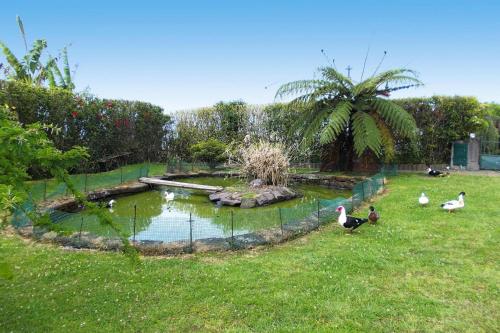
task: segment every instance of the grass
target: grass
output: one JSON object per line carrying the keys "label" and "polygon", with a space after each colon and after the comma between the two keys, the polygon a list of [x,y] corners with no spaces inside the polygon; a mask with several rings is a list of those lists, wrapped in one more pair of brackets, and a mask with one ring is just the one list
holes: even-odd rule
{"label": "grass", "polygon": [[[363,225],[355,235],[347,235],[334,224],[294,241],[271,248],[231,253],[200,254],[176,258],[144,258],[141,268],[133,268],[121,254],[65,250],[48,245],[28,243],[14,236],[0,236],[1,254],[14,268],[15,278],[10,281],[0,280],[0,331],[100,332],[235,331],[438,332],[493,332],[499,329],[499,256],[500,177],[468,176],[453,176],[446,178],[430,178],[413,174],[406,174],[391,179],[387,194],[374,203],[382,217],[377,226]],[[466,208],[452,214],[440,210],[438,203],[455,198],[461,190],[466,192]],[[417,199],[422,190],[431,198],[430,207],[417,207]]]}

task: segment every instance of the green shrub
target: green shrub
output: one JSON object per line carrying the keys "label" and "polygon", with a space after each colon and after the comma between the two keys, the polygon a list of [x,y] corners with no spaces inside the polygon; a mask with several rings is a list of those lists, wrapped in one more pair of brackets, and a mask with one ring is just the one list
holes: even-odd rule
{"label": "green shrub", "polygon": [[227,148],[227,145],[220,141],[216,139],[208,139],[210,140],[200,142],[191,146],[190,150],[193,157],[196,160],[208,163],[209,167],[213,169],[220,163],[224,162],[226,159],[225,152]]}
{"label": "green shrub", "polygon": [[[171,132],[171,117],[163,113],[162,108],[148,103],[133,101],[100,99],[88,94],[74,94],[70,91],[59,88],[46,88],[18,82],[0,82],[0,105],[7,104],[16,109],[20,123],[27,125],[37,122],[44,124],[52,124],[61,130],[48,133],[49,138],[53,140],[57,148],[65,151],[76,145],[87,146],[91,162],[110,156],[129,153],[121,159],[120,163],[133,163],[147,161],[161,161],[167,152],[167,148]],[[78,171],[91,171],[99,168],[98,164],[92,165],[81,165]]]}

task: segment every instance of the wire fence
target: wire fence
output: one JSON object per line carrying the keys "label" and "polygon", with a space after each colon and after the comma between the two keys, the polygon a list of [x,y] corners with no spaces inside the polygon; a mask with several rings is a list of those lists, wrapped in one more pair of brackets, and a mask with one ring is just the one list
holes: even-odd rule
{"label": "wire fence", "polygon": [[[295,236],[316,229],[323,224],[333,221],[337,218],[336,208],[341,205],[350,213],[383,189],[385,177],[397,174],[397,166],[386,166],[377,174],[355,185],[350,198],[316,199],[290,208],[225,210],[214,208],[213,213],[207,215],[199,214],[195,211],[186,209],[182,212],[177,211],[171,215],[161,214],[157,217],[147,218],[137,217],[137,207],[135,207],[133,216],[114,216],[113,220],[119,227],[122,234],[139,247],[150,246],[161,246],[165,253],[181,248],[183,252],[190,251],[198,247],[211,245],[216,248],[240,248],[262,244],[278,243]],[[116,242],[118,235],[110,226],[102,225],[96,216],[85,213],[85,210],[75,213],[56,210],[49,210],[48,216],[55,230],[62,231],[63,236],[57,236],[60,242],[74,246],[107,249],[113,249],[118,246]],[[76,175],[77,187],[85,191],[120,184],[147,175],[149,169],[142,167],[103,175]],[[65,188],[56,186],[47,191],[48,185],[46,181],[41,190],[35,187],[32,188],[32,198],[25,203],[14,212],[13,223],[17,228],[29,225],[30,213],[36,209],[35,198],[56,197],[65,193]]]}
{"label": "wire fence", "polygon": [[[149,173],[149,165],[142,166],[137,166],[121,167],[112,171],[93,174],[81,174],[69,175],[78,192],[87,193],[98,189],[114,187],[131,181],[135,181],[141,177],[147,177]],[[47,179],[45,180],[28,182],[27,185],[31,200],[36,202],[56,199],[70,194],[67,186],[64,182],[60,182],[55,179]]]}

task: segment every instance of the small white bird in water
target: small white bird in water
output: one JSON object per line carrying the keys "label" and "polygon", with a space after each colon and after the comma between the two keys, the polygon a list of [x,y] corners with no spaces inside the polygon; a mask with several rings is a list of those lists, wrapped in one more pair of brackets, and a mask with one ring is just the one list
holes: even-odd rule
{"label": "small white bird in water", "polygon": [[174,200],[175,195],[174,192],[165,192],[165,198],[167,201]]}
{"label": "small white bird in water", "polygon": [[116,202],[116,200],[112,199],[106,204],[106,208],[112,208],[113,206]]}
{"label": "small white bird in water", "polygon": [[423,206],[427,205],[429,202],[429,198],[425,195],[426,194],[422,192],[420,197],[419,198],[419,204]]}

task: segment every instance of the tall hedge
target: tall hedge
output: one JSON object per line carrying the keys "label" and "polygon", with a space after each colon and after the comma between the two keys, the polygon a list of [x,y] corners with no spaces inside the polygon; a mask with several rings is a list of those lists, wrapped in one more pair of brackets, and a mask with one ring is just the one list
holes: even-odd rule
{"label": "tall hedge", "polygon": [[470,133],[481,131],[487,124],[484,118],[484,111],[479,102],[475,97],[454,96],[434,96],[429,98],[411,98],[395,100],[399,105],[412,114],[416,121],[419,131],[417,139],[413,142],[406,140],[398,139],[396,150],[396,163],[449,163],[451,155],[451,146],[454,141],[459,140],[467,139]]}
{"label": "tall hedge", "polygon": [[[7,104],[18,112],[19,121],[23,124],[29,124],[37,122],[44,124],[52,124],[58,127],[61,131],[48,133],[58,149],[68,150],[75,145],[81,145],[87,147],[91,156],[90,161],[97,161],[104,158],[125,153],[131,153],[122,159],[122,162],[140,162],[148,160],[161,160],[166,151],[172,124],[170,116],[164,114],[162,108],[149,103],[133,101],[102,99],[86,94],[74,94],[66,90],[56,88],[50,89],[17,82],[0,82],[0,104]],[[97,164],[82,166],[79,171],[89,171],[98,169]]]}
{"label": "tall hedge", "polygon": [[233,102],[220,102],[211,107],[188,111],[177,112],[174,116],[175,129],[172,144],[169,148],[170,154],[189,161],[192,157],[189,147],[199,142],[209,139],[216,139],[235,149],[238,144],[242,143],[245,136],[250,135],[251,139],[256,142],[262,139],[275,143],[281,143],[289,149],[291,158],[298,161],[318,160],[320,153],[320,147],[317,139],[315,144],[309,147],[300,146],[302,138],[299,132],[293,130],[300,111],[279,103],[262,106],[249,105],[239,101]]}
{"label": "tall hedge", "polygon": [[[229,145],[240,143],[245,135],[249,134],[256,139],[264,139],[273,142],[280,142],[290,149],[293,159],[297,161],[316,161],[320,158],[322,148],[317,140],[311,145],[307,147],[301,146],[302,137],[299,131],[294,131],[295,121],[302,110],[295,108],[291,108],[279,103],[262,106],[254,106],[245,104],[241,102],[231,102],[227,103],[219,103],[212,107],[174,114],[175,129],[174,138],[169,148],[172,154],[185,159],[191,159],[189,148],[192,144],[211,138],[217,139]],[[396,137],[395,158],[394,163],[448,163],[450,159],[452,141],[467,139],[471,132],[481,133],[488,123],[485,117],[484,108],[475,97],[452,96],[434,96],[432,97],[400,99],[394,100],[414,116],[420,132],[416,140],[412,141]]]}

